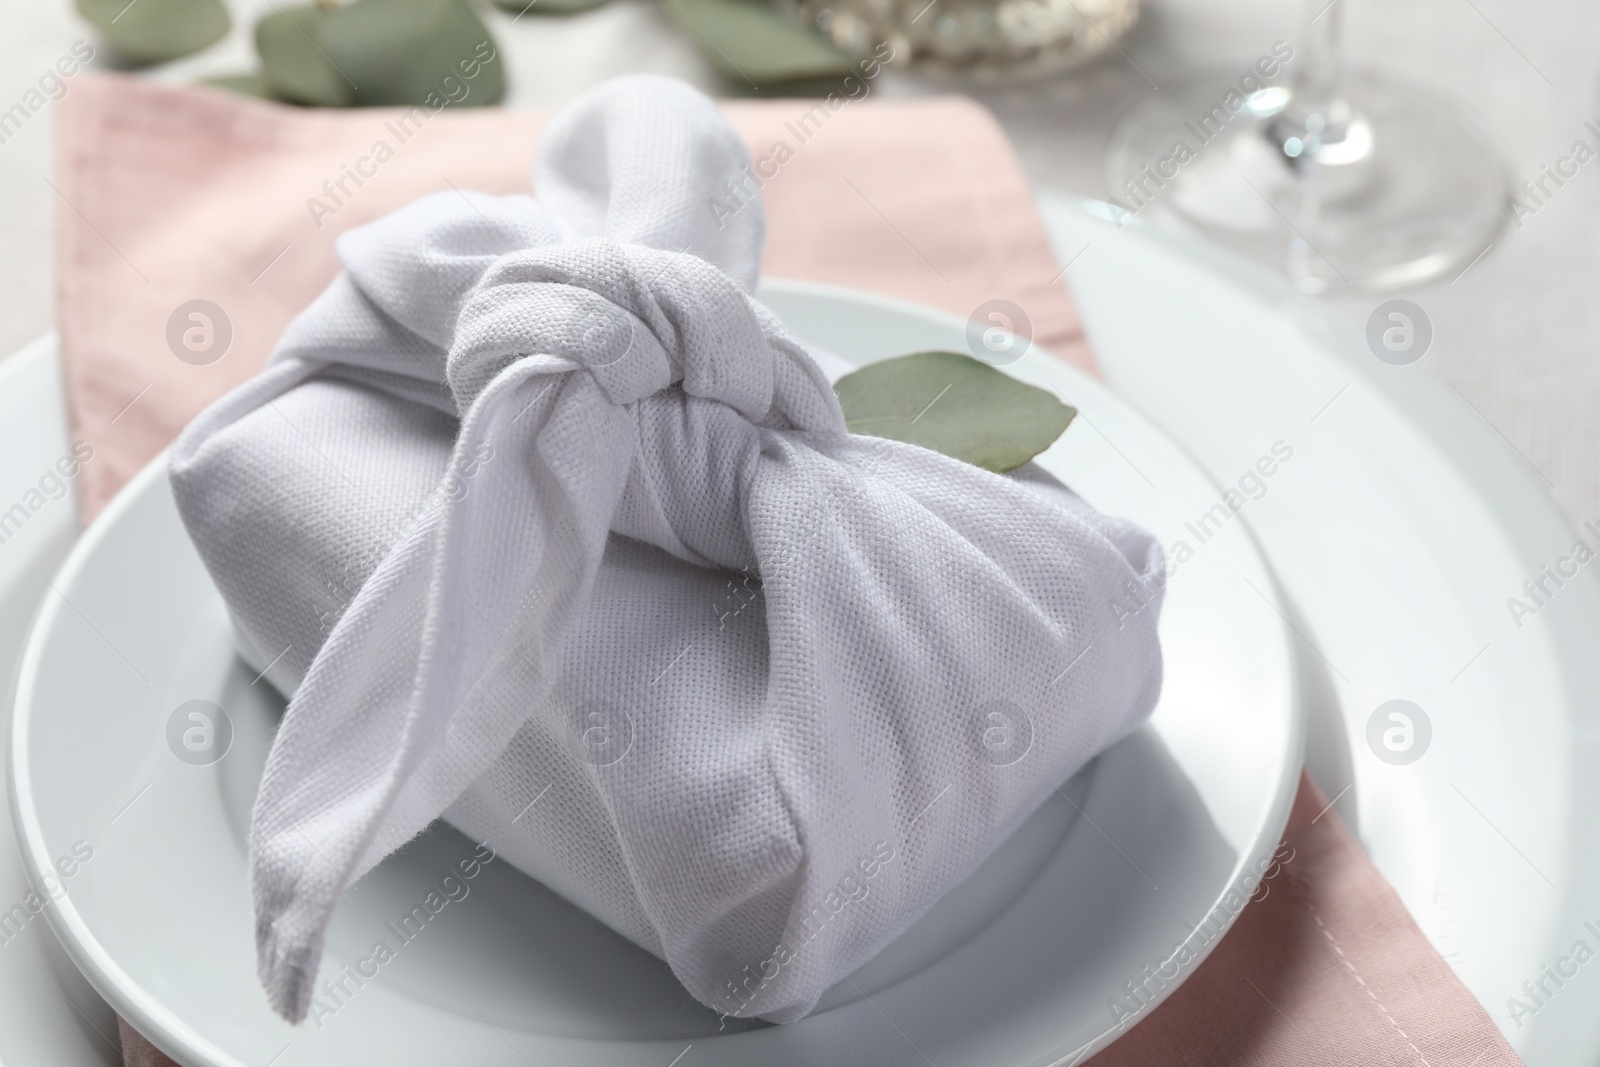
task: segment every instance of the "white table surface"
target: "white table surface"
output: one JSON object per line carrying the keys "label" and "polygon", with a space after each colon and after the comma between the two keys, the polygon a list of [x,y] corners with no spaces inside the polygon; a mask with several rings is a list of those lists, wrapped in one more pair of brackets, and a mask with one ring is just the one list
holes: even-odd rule
{"label": "white table surface", "polygon": [[[1593,339],[1600,331],[1600,302],[1590,296],[1600,262],[1600,166],[1588,166],[1520,229],[1509,225],[1489,253],[1456,282],[1440,281],[1408,293],[1432,318],[1436,338],[1424,364],[1465,396],[1532,465],[1576,525],[1600,517],[1600,433],[1592,414],[1600,404],[1600,366]],[[1519,182],[1566,153],[1588,119],[1600,119],[1600,8],[1575,0],[1406,0],[1400,3],[1336,0],[1344,7],[1350,61],[1397,70],[1446,88],[1484,119]],[[1186,68],[1259,55],[1277,38],[1298,39],[1305,13],[1301,0],[1150,0],[1139,25],[1115,52],[1062,79],[1032,85],[973,91],[1005,124],[1036,184],[1104,196],[1103,155],[1112,124],[1127,107]],[[510,61],[511,106],[558,104],[611,75],[639,69],[682,76],[714,92],[728,91],[663,15],[656,0],[618,0],[606,8],[568,19],[489,17]],[[50,172],[54,121],[47,107],[0,148],[0,192],[7,207],[0,225],[0,354],[12,352],[52,326],[52,220],[61,203],[44,179]],[[64,0],[8,0],[0,14],[0,109],[15,101],[76,39],[93,36]],[[249,66],[248,30],[268,0],[229,0],[237,22],[230,39],[169,69],[168,78],[239,70]],[[884,77],[877,90],[886,95],[940,91],[905,78]],[[1379,299],[1358,295],[1335,298],[1342,310],[1363,321]]]}
{"label": "white table surface", "polygon": [[[1594,454],[1600,363],[1591,355],[1600,309],[1588,291],[1600,265],[1600,165],[1588,166],[1520,229],[1508,225],[1487,255],[1453,283],[1444,280],[1408,293],[1431,317],[1436,337],[1422,367],[1457,389],[1528,462],[1575,526],[1600,517],[1600,466]],[[1570,0],[1519,5],[1512,0],[1335,0],[1345,7],[1349,59],[1402,72],[1445,88],[1484,119],[1518,182],[1566,153],[1589,119],[1600,121],[1600,8]],[[1022,86],[971,91],[1004,123],[1036,185],[1104,196],[1103,155],[1113,123],[1134,102],[1188,68],[1255,57],[1279,37],[1296,41],[1304,11],[1298,0],[1150,0],[1141,23],[1116,51],[1064,79]],[[713,92],[728,91],[660,12],[657,0],[616,0],[608,7],[569,19],[489,17],[510,62],[511,106],[556,105],[614,74],[639,70],[682,76]],[[49,186],[54,117],[47,107],[0,147],[0,194],[7,205],[0,231],[0,360],[52,327],[53,219],[64,207]],[[75,41],[93,35],[72,13],[70,0],[8,0],[0,10],[0,111],[9,106]],[[250,66],[249,28],[269,0],[227,0],[235,13],[236,29],[226,42],[161,74],[177,80]],[[948,90],[886,75],[876,87],[885,96]],[[1382,297],[1349,295],[1333,299],[1341,311],[1362,322]],[[1088,257],[1073,270],[1093,268]]]}

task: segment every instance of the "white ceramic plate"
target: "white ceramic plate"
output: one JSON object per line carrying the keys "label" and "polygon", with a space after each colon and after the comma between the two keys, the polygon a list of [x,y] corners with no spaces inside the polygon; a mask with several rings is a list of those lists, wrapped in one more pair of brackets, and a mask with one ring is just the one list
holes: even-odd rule
{"label": "white ceramic plate", "polygon": [[[192,1064],[562,1064],[875,1064],[1050,1064],[1078,1062],[1121,1032],[1106,1001],[1184,948],[1185,963],[1148,1003],[1159,1002],[1203,958],[1269,861],[1293,798],[1303,743],[1294,654],[1271,577],[1240,522],[1226,523],[1171,580],[1162,625],[1168,680],[1152,724],[1106,754],[1022,829],[989,864],[861,972],[829,1008],[793,1026],[734,1030],[691,1002],[661,965],[504,865],[489,865],[465,896],[402,946],[393,927],[472,846],[443,827],[383,865],[351,893],[337,915],[323,974],[334,979],[382,938],[396,954],[371,980],[330,994],[337,1011],[298,1029],[270,1015],[254,976],[242,833],[278,703],[234,658],[224,608],[181,528],[159,463],[134,480],[74,548],[43,604],[19,670],[11,753],[14,810],[30,875],[66,864],[69,890],[46,914],[75,961],[111,1005],[179,1061]],[[1172,544],[1220,493],[1170,441],[1096,383],[1036,351],[1007,368],[1019,377],[1059,389],[1082,415],[1042,461],[1101,508],[1136,518]],[[854,363],[919,349],[964,347],[964,322],[873,297],[784,283],[763,294],[800,334]],[[179,761],[166,741],[171,713],[194,698],[225,707],[236,731],[228,756],[205,768]]]}
{"label": "white ceramic plate", "polygon": [[[1232,478],[1279,413],[1302,402],[1304,381],[1354,384],[1315,424],[1352,399],[1359,447],[1332,450],[1304,470],[1299,487],[1244,515],[1265,541],[1303,629],[1314,635],[1372,625],[1427,635],[1462,602],[1503,604],[1505,573],[1526,567],[1517,584],[1566,545],[1566,526],[1538,488],[1539,481],[1453,393],[1431,381],[1422,369],[1379,366],[1347,323],[1289,292],[1279,279],[1143,226],[1116,232],[1085,211],[1081,200],[1045,193],[1041,202],[1063,263],[1092,246],[1069,275],[1104,368],[1119,394],[1155,417],[1219,478]],[[1337,686],[1314,691],[1308,759],[1330,797],[1354,781],[1338,804],[1430,938],[1490,1011],[1530,1067],[1600,1064],[1593,1021],[1600,1012],[1600,984],[1587,968],[1520,1028],[1507,1014],[1506,997],[1567,951],[1585,919],[1600,915],[1600,838],[1583,830],[1598,807],[1593,776],[1576,773],[1595,764],[1595,641],[1600,638],[1600,588],[1588,577],[1566,587],[1535,626],[1512,632],[1458,680],[1498,694],[1519,694],[1530,673],[1536,680],[1495,730],[1452,729],[1451,744],[1477,767],[1492,767],[1496,824],[1549,823],[1564,865],[1539,864],[1560,889],[1534,881],[1505,841],[1424,760],[1398,769],[1361,757],[1369,703]],[[51,938],[35,926],[25,940],[0,947],[0,1064],[109,1062],[106,1043],[40,977],[57,981],[106,1034],[115,1021],[72,977]],[[67,446],[52,346],[47,339],[0,365],[0,499],[15,500]],[[0,627],[14,640],[74,531],[68,500],[32,528],[39,537],[0,545]],[[1382,529],[1382,538],[1343,546],[1425,565],[1396,586],[1389,567],[1373,579],[1354,568],[1320,569],[1299,550],[1301,532],[1328,536],[1370,522]],[[1421,441],[1427,508],[1449,528],[1489,530],[1479,558],[1443,557],[1411,508],[1385,515]],[[26,882],[7,841],[0,844],[0,883],[10,900],[22,899]],[[1546,749],[1566,752],[1554,787],[1538,757]],[[1428,664],[1383,657],[1388,670],[1425,672]],[[0,665],[19,650],[0,644]],[[1417,692],[1398,674],[1394,691]]]}
{"label": "white ceramic plate", "polygon": [[[1569,971],[1576,941],[1600,951],[1600,876],[1600,654],[1600,584],[1593,564],[1579,568],[1534,616],[1515,625],[1506,601],[1570,551],[1577,536],[1544,493],[1544,482],[1460,394],[1430,377],[1426,362],[1396,367],[1376,359],[1357,324],[1254,267],[1137,222],[1119,230],[1080,200],[1046,195],[1042,207],[1108,383],[1186,446],[1217,481],[1228,484],[1274,439],[1293,442],[1297,455],[1245,514],[1296,609],[1309,701],[1308,764],[1339,809],[1427,935],[1531,1067],[1600,1064],[1600,966],[1586,966],[1531,1001],[1522,985],[1541,980],[1546,965]],[[1397,698],[1414,702],[1431,721],[1432,742],[1414,763],[1396,765],[1379,758],[1366,733],[1378,705]],[[1446,323],[1435,323],[1434,351],[1452,343]],[[1512,996],[1535,1009],[1512,1017]]]}

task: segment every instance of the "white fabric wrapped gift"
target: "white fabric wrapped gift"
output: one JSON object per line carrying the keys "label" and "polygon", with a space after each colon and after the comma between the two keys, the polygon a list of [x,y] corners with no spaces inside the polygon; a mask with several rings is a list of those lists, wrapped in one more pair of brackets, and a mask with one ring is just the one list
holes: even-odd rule
{"label": "white fabric wrapped gift", "polygon": [[296,1021],[306,1013],[331,911],[350,884],[440,816],[670,965],[693,996],[723,1014],[794,1021],[971,871],[1065,779],[1149,715],[1161,682],[1156,603],[1129,616],[1128,589],[1159,589],[1160,550],[1143,530],[1103,515],[1033,467],[1003,477],[910,445],[849,435],[828,379],[804,347],[752,296],[765,230],[759,202],[728,216],[708,204],[749,162],[741,141],[707,98],[678,82],[638,76],[610,83],[569,106],[544,133],[534,174],[538,198],[450,192],[430,196],[338,240],[345,272],[288,328],[265,372],[199,415],[173,447],[170,472],[183,519],[232,612],[243,656],[292,699],[272,748],[251,823],[250,858],[260,975],[276,1011]]}

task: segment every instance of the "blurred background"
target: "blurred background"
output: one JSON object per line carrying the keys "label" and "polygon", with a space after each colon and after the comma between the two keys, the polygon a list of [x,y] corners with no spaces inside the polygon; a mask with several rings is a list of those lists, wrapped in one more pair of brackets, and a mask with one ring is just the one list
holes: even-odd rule
{"label": "blurred background", "polygon": [[[557,106],[612,75],[639,70],[679,76],[720,95],[802,95],[827,91],[849,67],[816,26],[844,45],[868,50],[888,26],[897,56],[868,86],[876,96],[964,92],[988,106],[1006,127],[1035,186],[1098,198],[1127,196],[1108,175],[1115,130],[1130,111],[1179,94],[1196,68],[1247,71],[1278,42],[1292,42],[1302,70],[1318,34],[1342,19],[1346,69],[1377,68],[1433,89],[1478,130],[1498,161],[1503,184],[1533,212],[1511,210],[1476,245],[1483,258],[1460,255],[1430,282],[1385,286],[1424,305],[1435,332],[1428,368],[1458,388],[1543,477],[1575,523],[1595,516],[1600,496],[1595,450],[1557,447],[1587,426],[1600,394],[1600,367],[1590,354],[1600,323],[1600,304],[1588,297],[1600,253],[1600,166],[1585,167],[1535,202],[1517,188],[1567,157],[1577,139],[1600,145],[1583,124],[1599,117],[1600,9],[1574,0],[1528,4],[1502,0],[1342,0],[1310,8],[1296,0],[1151,0],[1141,6],[1120,0],[1066,0],[1021,11],[1022,32],[1070,30],[1054,49],[968,65],[986,45],[970,10],[945,0],[925,11],[855,0],[847,7],[791,7],[776,13],[815,41],[768,40],[765,9],[751,28],[740,23],[754,5],[735,0],[612,0],[587,9],[557,14],[548,4],[583,7],[589,0],[545,0],[526,9],[476,5],[500,52],[506,107]],[[257,22],[298,18],[297,9],[268,0],[227,0],[227,20],[192,0],[147,0],[147,25],[120,0],[82,6],[98,27],[65,0],[11,0],[0,36],[0,108],[19,101],[80,40],[94,46],[93,67],[140,67],[152,78],[174,82],[235,77],[234,86],[260,91]],[[51,187],[52,116],[46,104],[0,142],[0,191],[6,199],[5,259],[0,268],[0,352],[11,352],[51,328],[52,217],[62,206]],[[1425,174],[1440,198],[1486,177],[1478,163],[1445,160],[1443,174]],[[1338,283],[1322,295],[1363,323],[1381,296]],[[199,48],[169,61],[140,64],[125,54],[141,31],[155,40],[154,55]],[[196,40],[173,39],[162,17],[200,25]],[[281,24],[278,37],[299,40]]]}

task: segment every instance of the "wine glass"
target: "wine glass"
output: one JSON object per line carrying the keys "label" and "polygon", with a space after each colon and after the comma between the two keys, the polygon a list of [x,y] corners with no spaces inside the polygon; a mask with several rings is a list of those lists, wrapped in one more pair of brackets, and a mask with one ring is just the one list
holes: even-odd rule
{"label": "wine glass", "polygon": [[1391,289],[1462,271],[1483,254],[1506,219],[1509,187],[1506,168],[1488,138],[1462,107],[1418,84],[1377,72],[1340,70],[1341,0],[1310,0],[1306,31],[1298,42],[1278,41],[1251,63],[1204,71],[1160,89],[1125,115],[1113,133],[1108,165],[1113,220],[1148,214],[1190,229],[1286,273],[1301,290],[1314,294],[1337,288]]}

